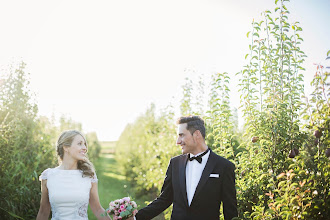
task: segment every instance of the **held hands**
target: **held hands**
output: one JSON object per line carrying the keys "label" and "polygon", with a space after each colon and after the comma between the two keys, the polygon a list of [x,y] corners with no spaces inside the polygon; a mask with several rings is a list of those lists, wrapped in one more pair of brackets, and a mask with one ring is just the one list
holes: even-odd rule
{"label": "held hands", "polygon": [[[123,219],[127,220],[136,220],[135,216],[137,212],[132,214],[134,215],[133,216],[126,218]],[[112,219],[120,219],[118,218],[115,216],[114,215]]]}
{"label": "held hands", "polygon": [[[134,213],[134,216],[132,216],[124,219],[127,220],[136,220],[135,215]],[[114,216],[110,219],[117,219],[119,219]]]}
{"label": "held hands", "polygon": [[133,211],[133,216],[126,219],[129,220],[136,220],[135,216],[138,211],[134,212]]}

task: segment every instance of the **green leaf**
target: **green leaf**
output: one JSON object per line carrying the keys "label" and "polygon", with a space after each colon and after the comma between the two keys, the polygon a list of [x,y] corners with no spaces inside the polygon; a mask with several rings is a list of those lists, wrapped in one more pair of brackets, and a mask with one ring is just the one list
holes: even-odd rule
{"label": "green leaf", "polygon": [[127,210],[125,211],[120,213],[121,218],[122,217],[127,216],[131,213]]}
{"label": "green leaf", "polygon": [[268,176],[268,174],[262,174],[259,178],[259,179],[263,179],[263,178]]}
{"label": "green leaf", "polygon": [[305,120],[309,120],[310,116],[308,115],[304,115],[303,118]]}
{"label": "green leaf", "polygon": [[257,56],[253,56],[251,60],[256,59],[258,60],[258,57]]}
{"label": "green leaf", "polygon": [[286,180],[284,181],[279,182],[278,187],[279,188],[280,188],[286,185],[287,181]]}
{"label": "green leaf", "polygon": [[247,38],[248,38],[251,31],[250,31],[248,32],[247,33]]}

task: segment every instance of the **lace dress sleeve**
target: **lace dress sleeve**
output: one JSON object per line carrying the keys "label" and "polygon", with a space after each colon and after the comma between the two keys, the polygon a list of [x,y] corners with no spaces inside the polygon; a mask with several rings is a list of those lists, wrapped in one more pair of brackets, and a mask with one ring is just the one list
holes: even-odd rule
{"label": "lace dress sleeve", "polygon": [[94,175],[91,180],[92,183],[98,182],[98,179],[96,173],[94,173]]}
{"label": "lace dress sleeve", "polygon": [[47,180],[50,169],[49,167],[48,169],[44,170],[39,177],[39,181],[43,180]]}

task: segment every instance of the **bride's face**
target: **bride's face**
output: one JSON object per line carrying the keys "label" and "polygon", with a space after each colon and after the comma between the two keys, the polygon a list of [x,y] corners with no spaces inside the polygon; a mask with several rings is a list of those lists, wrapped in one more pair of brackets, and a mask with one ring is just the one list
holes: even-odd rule
{"label": "bride's face", "polygon": [[67,152],[68,156],[69,156],[76,160],[85,160],[86,158],[87,149],[87,145],[85,139],[80,135],[76,135],[73,140],[71,146],[67,148]]}

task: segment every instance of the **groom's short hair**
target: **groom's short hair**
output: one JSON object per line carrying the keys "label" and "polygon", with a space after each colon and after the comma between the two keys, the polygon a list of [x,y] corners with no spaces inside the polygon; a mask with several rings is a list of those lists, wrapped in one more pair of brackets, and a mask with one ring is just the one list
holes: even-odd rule
{"label": "groom's short hair", "polygon": [[191,135],[192,134],[197,130],[199,130],[201,133],[204,139],[205,139],[205,129],[204,120],[199,116],[189,115],[191,116],[184,116],[180,117],[177,121],[177,124],[182,124],[187,123],[187,125],[186,129],[190,131]]}

